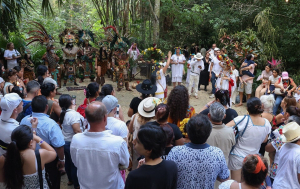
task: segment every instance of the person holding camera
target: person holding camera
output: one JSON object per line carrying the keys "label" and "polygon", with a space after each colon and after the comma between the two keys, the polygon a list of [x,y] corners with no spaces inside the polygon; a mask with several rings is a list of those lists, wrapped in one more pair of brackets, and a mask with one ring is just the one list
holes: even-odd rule
{"label": "person holding camera", "polygon": [[17,59],[21,57],[21,54],[15,49],[14,48],[14,44],[10,42],[11,43],[8,43],[6,47],[7,47],[7,50],[5,50],[4,55],[5,60],[7,60],[7,69],[11,69],[18,65]]}

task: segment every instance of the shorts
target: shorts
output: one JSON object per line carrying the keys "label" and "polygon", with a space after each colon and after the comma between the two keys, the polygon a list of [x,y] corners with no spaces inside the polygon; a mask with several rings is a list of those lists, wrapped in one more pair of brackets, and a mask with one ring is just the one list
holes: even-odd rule
{"label": "shorts", "polygon": [[240,157],[239,156],[230,154],[229,156],[228,165],[228,169],[231,170],[237,170],[242,169],[243,163],[244,158]]}
{"label": "shorts", "polygon": [[238,88],[238,92],[244,92],[244,90],[246,94],[251,94],[252,92],[252,87],[253,83],[248,83],[244,84],[243,88],[242,86],[241,88],[242,84],[240,83]]}

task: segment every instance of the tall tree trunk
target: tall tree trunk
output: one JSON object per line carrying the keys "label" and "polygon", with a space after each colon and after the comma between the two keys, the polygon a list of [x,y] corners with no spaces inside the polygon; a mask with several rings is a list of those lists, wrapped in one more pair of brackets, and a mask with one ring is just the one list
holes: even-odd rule
{"label": "tall tree trunk", "polygon": [[105,19],[106,23],[106,26],[110,25],[109,24],[109,8],[110,10],[109,4],[109,0],[106,0],[106,21]]}
{"label": "tall tree trunk", "polygon": [[123,35],[128,34],[129,32],[129,10],[130,0],[127,0],[126,5],[126,7],[124,15],[124,26]]}
{"label": "tall tree trunk", "polygon": [[153,29],[153,42],[157,44],[159,39],[159,32],[160,28],[159,25],[160,9],[160,0],[155,0],[154,10],[154,14]]}

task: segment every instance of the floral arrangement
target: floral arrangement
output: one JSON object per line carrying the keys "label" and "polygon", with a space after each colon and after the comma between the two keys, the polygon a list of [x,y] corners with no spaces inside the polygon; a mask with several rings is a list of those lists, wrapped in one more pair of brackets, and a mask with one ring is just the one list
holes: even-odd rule
{"label": "floral arrangement", "polygon": [[160,49],[153,47],[149,47],[151,48],[145,49],[145,50],[141,52],[144,58],[145,59],[149,60],[153,59],[157,61],[160,61],[164,55],[164,54]]}
{"label": "floral arrangement", "polygon": [[188,122],[190,119],[191,118],[187,118],[183,119],[180,123],[180,127],[179,128],[183,135],[183,136],[187,137],[188,135],[185,130],[185,127]]}

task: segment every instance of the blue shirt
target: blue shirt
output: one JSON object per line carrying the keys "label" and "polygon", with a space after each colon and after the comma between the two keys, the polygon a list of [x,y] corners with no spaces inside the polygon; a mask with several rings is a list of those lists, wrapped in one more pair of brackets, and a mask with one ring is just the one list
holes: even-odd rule
{"label": "blue shirt", "polygon": [[[32,113],[32,109],[31,104],[26,110],[24,113],[25,116],[33,114]],[[29,103],[33,101],[28,101],[23,99],[22,102],[23,100],[23,108]]]}
{"label": "blue shirt", "polygon": [[248,67],[250,65],[256,63],[252,60],[247,60],[247,59],[243,62],[248,63],[246,64],[248,65],[243,67]]}
{"label": "blue shirt", "polygon": [[223,152],[219,148],[206,144],[197,144],[189,143],[182,146],[176,146],[172,148],[167,157],[167,159],[175,162],[178,168],[177,189],[190,189],[192,188],[214,189],[214,184],[218,176],[221,179],[228,179],[230,175],[227,166]]}
{"label": "blue shirt", "polygon": [[[62,135],[62,131],[57,123],[53,120],[46,114],[42,113],[34,113],[33,111],[32,116],[33,117],[38,118],[37,135],[38,136],[43,140],[49,144],[56,148],[64,146],[65,143],[63,133]],[[29,116],[24,117],[20,123],[20,125],[26,125],[30,127],[31,127],[30,119],[29,119],[31,115],[27,115]],[[39,145],[36,145],[37,149],[39,149]]]}

